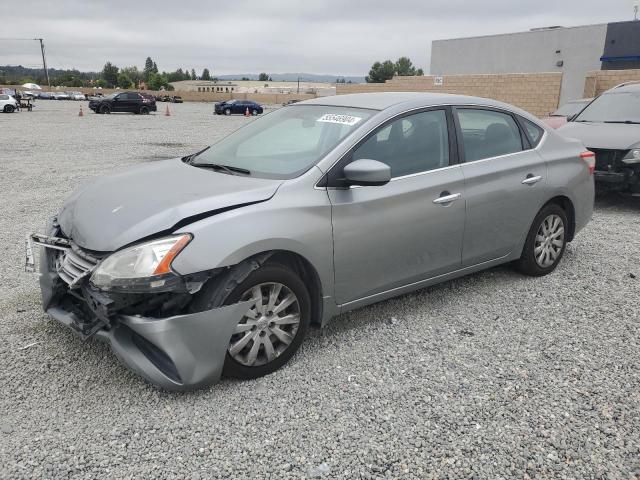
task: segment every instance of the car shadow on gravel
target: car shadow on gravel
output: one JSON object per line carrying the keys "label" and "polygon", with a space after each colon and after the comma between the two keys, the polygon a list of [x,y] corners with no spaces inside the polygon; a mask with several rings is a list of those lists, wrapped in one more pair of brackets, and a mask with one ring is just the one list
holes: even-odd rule
{"label": "car shadow on gravel", "polygon": [[596,210],[601,209],[607,210],[614,209],[624,212],[635,213],[640,213],[640,196],[634,196],[622,194],[614,192],[602,192],[596,194],[595,205]]}

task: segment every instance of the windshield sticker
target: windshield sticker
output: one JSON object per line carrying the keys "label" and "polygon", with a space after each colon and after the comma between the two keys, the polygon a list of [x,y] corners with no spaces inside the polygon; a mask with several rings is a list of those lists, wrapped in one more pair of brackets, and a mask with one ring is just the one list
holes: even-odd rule
{"label": "windshield sticker", "polygon": [[363,119],[360,117],[350,115],[338,114],[325,114],[317,120],[318,122],[333,123],[345,125],[352,126],[356,124]]}

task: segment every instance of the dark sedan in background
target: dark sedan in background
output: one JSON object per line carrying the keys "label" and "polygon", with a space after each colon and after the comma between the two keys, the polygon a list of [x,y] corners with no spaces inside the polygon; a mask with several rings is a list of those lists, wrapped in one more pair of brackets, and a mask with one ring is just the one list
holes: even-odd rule
{"label": "dark sedan in background", "polygon": [[138,114],[147,114],[153,111],[157,111],[156,102],[153,96],[136,92],[122,92],[111,94],[102,98],[96,98],[89,101],[89,108],[96,113],[105,114],[109,114],[113,112],[128,112]]}
{"label": "dark sedan in background", "polygon": [[246,100],[230,100],[216,103],[214,109],[214,113],[219,115],[244,114],[248,111],[250,115],[255,115],[262,114],[264,110],[262,106],[255,102]]}

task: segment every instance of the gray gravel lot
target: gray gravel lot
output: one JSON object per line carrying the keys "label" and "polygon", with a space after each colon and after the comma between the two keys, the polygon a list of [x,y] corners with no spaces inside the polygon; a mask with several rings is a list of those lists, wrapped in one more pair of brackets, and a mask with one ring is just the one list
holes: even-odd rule
{"label": "gray gravel lot", "polygon": [[504,266],[343,315],[322,331],[312,331],[291,363],[279,372],[255,381],[225,381],[209,389],[183,394],[161,392],[122,367],[106,346],[97,342],[84,342],[46,317],[40,310],[37,278],[22,271],[24,235],[40,228],[78,184],[126,165],[189,154],[251,120],[212,116],[212,104],[171,104],[172,116],[94,115],[77,116],[78,102],[40,101],[32,113],[0,114],[0,197],[1,201],[0,308],[0,478],[486,478],[640,478],[640,199],[599,198],[594,219],[569,248],[557,272],[545,278],[526,278]]}

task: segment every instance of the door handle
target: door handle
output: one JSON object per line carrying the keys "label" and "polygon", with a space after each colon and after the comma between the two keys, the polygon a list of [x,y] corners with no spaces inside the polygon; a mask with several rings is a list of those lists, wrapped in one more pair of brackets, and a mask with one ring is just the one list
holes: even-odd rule
{"label": "door handle", "polygon": [[461,193],[449,194],[449,192],[443,192],[440,197],[439,197],[432,202],[435,204],[445,204],[450,203],[461,198]]}
{"label": "door handle", "polygon": [[534,176],[530,173],[521,183],[525,185],[533,185],[538,182],[542,180],[542,176]]}

